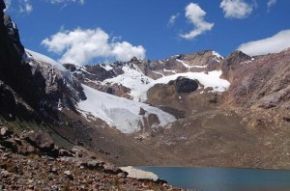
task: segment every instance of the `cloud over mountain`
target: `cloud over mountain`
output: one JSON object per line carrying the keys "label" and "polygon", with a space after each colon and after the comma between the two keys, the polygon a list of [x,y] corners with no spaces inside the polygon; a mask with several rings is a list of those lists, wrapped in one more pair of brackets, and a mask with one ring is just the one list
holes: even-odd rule
{"label": "cloud over mountain", "polygon": [[63,63],[72,63],[80,65],[88,64],[93,62],[97,59],[111,59],[123,61],[129,61],[132,57],[136,57],[140,59],[144,59],[146,51],[142,45],[135,46],[130,43],[126,41],[114,41],[105,31],[100,28],[92,29],[86,29],[76,28],[78,29],[71,30],[61,31],[55,34],[50,37],[43,40],[42,43],[50,52],[54,52],[60,56],[59,61]]}
{"label": "cloud over mountain", "polygon": [[290,47],[290,43],[289,45],[290,39],[290,30],[283,30],[274,35],[270,37],[258,40],[245,43],[241,44],[238,49],[244,52],[249,55],[254,56],[258,55],[262,55],[270,53],[277,53],[285,49]]}

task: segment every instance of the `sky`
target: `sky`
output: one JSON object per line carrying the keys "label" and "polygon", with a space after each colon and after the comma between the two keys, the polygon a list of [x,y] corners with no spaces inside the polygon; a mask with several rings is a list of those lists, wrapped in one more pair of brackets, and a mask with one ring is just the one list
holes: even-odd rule
{"label": "sky", "polygon": [[8,7],[6,11],[18,25],[22,41],[25,47],[49,56],[63,63],[73,63],[78,65],[91,64],[98,62],[117,60],[126,61],[134,57],[153,60],[166,58],[170,56],[205,50],[214,50],[225,56],[238,49],[243,51],[250,55],[257,55],[280,51],[290,46],[290,0],[285,0],[6,0]]}

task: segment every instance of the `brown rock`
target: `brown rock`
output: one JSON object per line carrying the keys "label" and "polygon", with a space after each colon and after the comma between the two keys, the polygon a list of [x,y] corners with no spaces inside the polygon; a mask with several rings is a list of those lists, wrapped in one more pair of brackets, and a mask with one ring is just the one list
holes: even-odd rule
{"label": "brown rock", "polygon": [[39,148],[42,149],[46,150],[50,150],[54,148],[54,142],[50,136],[50,135],[44,132],[40,132],[41,131],[34,133],[34,132],[29,135],[28,140],[33,144]]}
{"label": "brown rock", "polygon": [[0,135],[3,136],[9,136],[13,133],[10,131],[9,130],[7,127],[2,127],[0,131]]}
{"label": "brown rock", "polygon": [[117,167],[111,164],[106,163],[103,167],[104,167],[104,172],[112,174],[117,174],[122,172],[124,171],[122,171]]}

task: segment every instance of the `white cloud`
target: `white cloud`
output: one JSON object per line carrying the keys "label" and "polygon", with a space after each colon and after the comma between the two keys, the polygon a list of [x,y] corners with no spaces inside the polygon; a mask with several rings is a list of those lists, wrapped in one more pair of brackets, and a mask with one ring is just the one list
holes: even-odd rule
{"label": "white cloud", "polygon": [[240,50],[251,56],[262,55],[270,53],[276,53],[281,52],[281,51],[290,47],[290,29],[288,30],[283,30],[276,34],[271,37],[255,41],[245,43],[240,45],[238,49],[239,50]]}
{"label": "white cloud", "polygon": [[243,0],[222,0],[222,1],[220,4],[220,8],[222,8],[225,16],[227,18],[233,18],[240,19],[248,17],[252,12],[253,10],[253,5],[248,4],[248,3]]}
{"label": "white cloud", "polygon": [[187,33],[179,35],[183,38],[189,40],[193,39],[198,36],[202,34],[207,31],[209,31],[213,28],[214,24],[215,23],[210,23],[206,21],[205,21],[204,17],[206,16],[206,12],[197,4],[193,3],[191,3],[185,7],[185,15],[188,20],[193,24],[195,28],[191,31]]}
{"label": "white cloud", "polygon": [[[15,11],[22,13],[26,13],[28,14],[32,12],[33,10],[33,5],[32,0],[13,0],[15,1],[9,0],[4,0],[6,4],[6,10]],[[85,2],[85,0],[41,0],[48,3],[55,4],[61,4],[66,6],[67,5],[70,3],[75,3],[84,4]]]}
{"label": "white cloud", "polygon": [[268,0],[267,5],[268,8],[270,8],[276,4],[277,2],[277,0]]}
{"label": "white cloud", "polygon": [[71,31],[61,31],[42,41],[42,44],[47,47],[49,51],[56,53],[61,56],[59,60],[62,63],[72,63],[80,65],[89,64],[93,62],[97,59],[113,59],[123,61],[127,61],[134,57],[136,57],[140,59],[144,59],[146,50],[141,46],[134,46],[128,42],[124,41],[114,41],[106,32],[99,28],[95,29],[82,29],[78,28]]}
{"label": "white cloud", "polygon": [[64,4],[71,3],[77,3],[84,4],[85,2],[85,0],[46,0],[49,1],[51,3],[55,4],[66,3]]}
{"label": "white cloud", "polygon": [[30,0],[25,0],[21,1],[21,2],[19,6],[19,9],[21,13],[26,13],[28,14],[32,12],[33,10],[33,6]]}
{"label": "white cloud", "polygon": [[176,21],[180,15],[179,13],[172,15],[169,20],[168,23],[169,25],[173,25],[177,22]]}

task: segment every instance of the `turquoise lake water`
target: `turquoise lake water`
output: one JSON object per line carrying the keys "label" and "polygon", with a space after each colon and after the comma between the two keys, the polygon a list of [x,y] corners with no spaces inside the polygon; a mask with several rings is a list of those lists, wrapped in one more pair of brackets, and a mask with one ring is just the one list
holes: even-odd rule
{"label": "turquoise lake water", "polygon": [[244,169],[213,168],[193,168],[171,167],[139,167],[137,168],[152,172],[159,176],[160,179],[166,180],[170,184],[182,188],[194,191],[290,191],[290,171],[274,170],[266,170]]}

